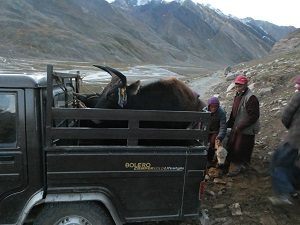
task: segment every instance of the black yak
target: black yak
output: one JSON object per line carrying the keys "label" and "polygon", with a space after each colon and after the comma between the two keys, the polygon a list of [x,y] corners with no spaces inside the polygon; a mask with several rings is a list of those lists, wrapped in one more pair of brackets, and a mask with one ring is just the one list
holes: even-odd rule
{"label": "black yak", "polygon": [[[127,86],[127,79],[122,73],[112,68],[105,66],[94,65],[97,67],[109,73],[112,77],[111,81],[103,90],[101,94],[95,94],[82,96],[78,95],[77,97],[88,107],[93,108],[116,109],[154,110],[179,111],[201,111],[205,105],[205,103],[199,99],[199,95],[192,90],[183,82],[175,78],[161,79],[155,82],[142,86],[139,80]],[[140,121],[139,128],[153,128],[176,129],[184,129],[193,127],[194,124],[188,122],[154,121]],[[154,140],[139,140],[139,144],[148,145],[185,145],[186,142],[182,140]],[[120,128],[128,126],[127,121],[109,120],[111,121],[102,121],[97,124],[89,125],[95,127],[118,127]],[[110,141],[104,143],[117,143],[114,139],[114,142]]]}

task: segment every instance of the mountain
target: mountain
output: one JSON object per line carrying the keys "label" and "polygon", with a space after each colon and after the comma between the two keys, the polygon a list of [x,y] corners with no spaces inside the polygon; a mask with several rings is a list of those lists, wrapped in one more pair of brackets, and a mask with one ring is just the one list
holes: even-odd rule
{"label": "mountain", "polygon": [[166,4],[153,2],[137,7],[133,7],[132,15],[152,28],[164,40],[177,48],[189,53],[189,55],[194,55],[200,58],[225,64],[235,62],[245,61],[266,55],[270,50],[274,42],[268,42],[261,33],[255,32],[239,20],[220,14],[214,10],[202,5],[196,4],[189,0],[185,0],[183,4],[173,2]]}
{"label": "mountain", "polygon": [[[211,67],[221,66],[249,60],[267,55],[274,43],[275,38],[259,27],[254,25],[251,27],[238,19],[226,16],[221,13],[206,6],[196,4],[189,0],[167,3],[160,1],[153,1],[143,4],[137,0],[118,0],[110,4],[103,0],[91,0],[87,1],[75,0],[12,0],[8,1],[0,1],[0,27],[3,32],[0,37],[0,57],[17,57],[26,58],[31,57],[45,59],[95,61],[103,63],[127,63],[138,64],[142,63],[165,64],[187,64]],[[278,31],[287,33],[291,30],[284,30],[275,24],[273,28],[275,33],[277,27]]]}
{"label": "mountain", "polygon": [[255,20],[251,18],[246,18],[241,20],[250,25],[251,26],[258,27],[265,32],[267,37],[272,36],[270,37],[276,40],[274,41],[277,41],[283,38],[289,33],[293,32],[295,29],[295,27],[291,26],[278,26],[267,21]]}
{"label": "mountain", "polygon": [[[67,58],[74,59],[104,61],[126,61],[131,62],[150,61],[155,59],[156,52],[160,49],[164,51],[169,51],[176,55],[178,51],[166,43],[161,44],[161,40],[151,31],[141,23],[114,9],[110,4],[103,0],[93,0],[85,1],[75,0],[71,1],[41,0],[40,1],[30,0],[19,1],[13,0],[14,1],[1,2],[1,18],[2,30],[6,30],[5,34],[1,37],[1,42],[6,44],[1,47],[1,54],[9,51],[13,55],[28,57],[56,58],[61,59]],[[157,43],[155,46],[151,43]]]}

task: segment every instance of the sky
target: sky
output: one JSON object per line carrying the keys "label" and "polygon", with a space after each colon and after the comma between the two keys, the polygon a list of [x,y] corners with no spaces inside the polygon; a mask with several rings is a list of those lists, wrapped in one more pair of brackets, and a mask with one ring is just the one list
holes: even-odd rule
{"label": "sky", "polygon": [[192,0],[195,2],[203,4],[209,4],[213,7],[219,9],[226,15],[230,14],[239,18],[243,18],[250,17],[256,20],[262,20],[270,22],[277,25],[284,26],[293,26],[300,29],[300,0]]}

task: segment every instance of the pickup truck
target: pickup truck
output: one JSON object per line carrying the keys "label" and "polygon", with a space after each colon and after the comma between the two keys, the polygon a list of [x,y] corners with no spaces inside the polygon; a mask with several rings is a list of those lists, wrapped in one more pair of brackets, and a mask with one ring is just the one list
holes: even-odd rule
{"label": "pickup truck", "polygon": [[[200,207],[203,191],[206,165],[209,113],[201,112],[126,110],[79,108],[75,94],[80,92],[80,73],[70,73],[54,72],[52,65],[48,65],[46,75],[0,74],[0,225],[25,224],[29,222],[35,225],[119,225],[133,222],[175,220],[183,220],[187,218],[201,219],[202,223],[206,223],[207,219]],[[197,129],[149,129],[139,127],[139,121],[180,121],[198,123]],[[198,145],[174,146],[143,146],[138,144],[138,139],[195,140]],[[114,120],[127,121],[128,126],[120,128],[82,127],[80,123],[89,120]],[[124,146],[113,142],[121,139],[126,141]],[[110,144],[106,144],[101,139],[110,140]]]}

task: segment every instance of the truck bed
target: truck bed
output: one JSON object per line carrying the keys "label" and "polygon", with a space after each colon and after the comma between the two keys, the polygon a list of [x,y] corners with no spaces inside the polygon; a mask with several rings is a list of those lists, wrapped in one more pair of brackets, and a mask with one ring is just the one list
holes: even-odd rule
{"label": "truck bed", "polygon": [[[200,183],[204,178],[206,166],[206,154],[210,113],[201,112],[115,109],[90,109],[84,108],[54,107],[48,100],[45,136],[45,159],[47,163],[46,173],[47,179],[47,196],[46,201],[52,202],[61,201],[61,193],[65,193],[64,198],[73,201],[96,199],[100,194],[117,209],[117,213],[123,223],[128,222],[171,219],[181,219],[185,217],[195,216],[199,215],[199,195]],[[188,128],[182,128],[182,123],[189,124]],[[47,93],[52,96],[52,89]],[[47,86],[52,87],[51,83]]]}

